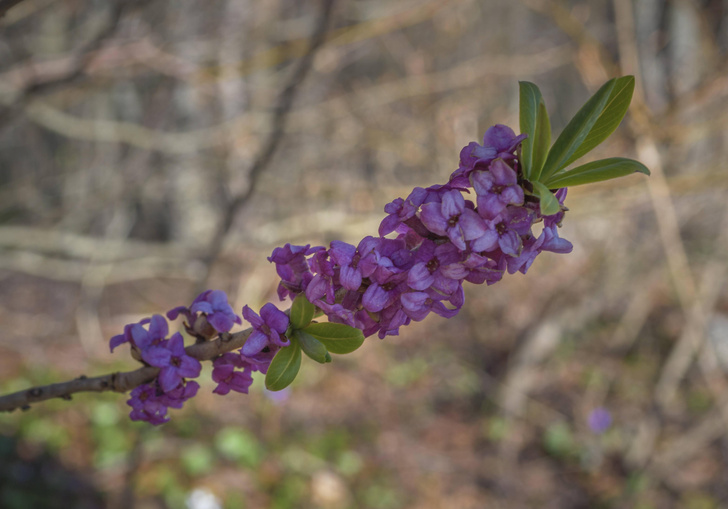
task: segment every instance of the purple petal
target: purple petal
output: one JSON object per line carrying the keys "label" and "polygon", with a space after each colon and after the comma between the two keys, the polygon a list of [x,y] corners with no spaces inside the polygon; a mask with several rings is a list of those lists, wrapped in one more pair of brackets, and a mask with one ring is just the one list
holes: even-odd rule
{"label": "purple petal", "polygon": [[480,238],[474,240],[471,246],[472,250],[476,252],[480,252],[489,251],[493,250],[498,244],[499,240],[499,235],[494,229],[490,229],[485,232]]}
{"label": "purple petal", "polygon": [[523,189],[518,186],[514,185],[515,186],[510,186],[502,190],[500,197],[501,201],[508,204],[517,205],[521,205],[524,200],[524,196]]}
{"label": "purple petal", "polygon": [[362,281],[362,275],[360,271],[349,266],[342,266],[340,272],[339,278],[341,285],[345,288],[349,290],[358,290],[361,285]]}
{"label": "purple petal", "polygon": [[423,292],[409,292],[401,295],[401,301],[404,308],[410,311],[418,311],[422,309],[426,302],[429,297],[427,293]]}
{"label": "purple petal", "polygon": [[445,193],[442,197],[441,214],[448,219],[459,215],[465,210],[465,201],[461,193],[455,190],[452,190]]}
{"label": "purple petal", "polygon": [[421,209],[420,219],[425,226],[431,231],[439,235],[446,235],[448,224],[448,219],[444,217],[441,211],[442,207],[440,203],[432,203],[424,204]]}
{"label": "purple petal", "polygon": [[281,334],[274,330],[272,330],[269,339],[272,343],[278,346],[283,347],[289,346],[291,343],[289,339],[285,336]]}
{"label": "purple petal", "polygon": [[185,355],[184,342],[182,335],[180,333],[176,333],[170,337],[167,347],[171,354],[175,356],[180,356]]}
{"label": "purple petal", "polygon": [[175,389],[180,383],[182,381],[175,368],[170,367],[166,367],[161,370],[158,380],[161,387],[164,392],[169,392]]}
{"label": "purple petal", "polygon": [[209,295],[207,299],[212,305],[214,309],[222,310],[230,306],[229,305],[228,298],[225,292],[221,290],[213,290]]}
{"label": "purple petal", "polygon": [[384,236],[396,230],[401,222],[400,218],[397,215],[391,214],[384,218],[380,224],[378,231],[379,235],[383,237]]}
{"label": "purple petal", "polygon": [[420,262],[413,266],[408,273],[407,282],[410,287],[416,290],[424,290],[430,287],[435,282],[435,277],[430,272],[425,262]]}
{"label": "purple petal", "polygon": [[382,288],[376,283],[372,283],[366,290],[362,298],[362,303],[365,309],[371,312],[379,312],[384,308],[389,298],[389,293]]}
{"label": "purple petal", "polygon": [[284,312],[279,310],[273,303],[266,303],[261,310],[261,315],[270,328],[279,332],[280,333],[284,333],[287,329],[290,321],[288,316]]}
{"label": "purple petal", "polygon": [[175,320],[179,315],[180,314],[188,311],[188,308],[184,306],[178,306],[167,312],[166,315],[169,320]]}
{"label": "purple petal", "polygon": [[134,343],[137,347],[143,350],[149,347],[151,343],[151,338],[149,333],[139,324],[132,325],[130,333]]}
{"label": "purple petal", "polygon": [[487,130],[484,136],[483,144],[487,147],[494,147],[497,152],[503,152],[509,149],[513,140],[516,136],[514,132],[510,127],[500,124],[496,124]]}
{"label": "purple petal", "polygon": [[110,346],[110,350],[113,354],[114,349],[120,345],[127,342],[128,341],[125,335],[124,334],[120,334],[120,335],[113,336],[110,340],[109,344]]}
{"label": "purple petal", "polygon": [[328,294],[329,287],[330,283],[326,278],[322,276],[317,274],[311,281],[307,287],[305,292],[307,299],[311,302],[315,301],[322,298]]}
{"label": "purple petal", "polygon": [[190,378],[195,378],[199,376],[202,367],[200,361],[192,357],[186,355],[180,359],[180,365],[177,369],[178,374],[183,377]]}
{"label": "purple petal", "polygon": [[144,361],[145,361],[152,366],[161,367],[169,366],[171,361],[171,352],[165,348],[159,347],[152,347],[142,351],[141,355]]}
{"label": "purple petal", "polygon": [[329,250],[329,254],[332,260],[341,266],[345,266],[350,265],[356,253],[356,247],[347,243],[340,241],[331,241],[331,249]]}
{"label": "purple petal", "polygon": [[249,322],[254,328],[259,328],[265,324],[264,320],[248,306],[246,304],[242,311],[243,316],[245,320]]}
{"label": "purple petal", "polygon": [[252,356],[258,353],[266,346],[268,342],[268,338],[265,334],[257,330],[252,332],[241,349],[242,354],[246,356]]}
{"label": "purple petal", "polygon": [[479,238],[486,233],[487,227],[485,223],[479,215],[471,210],[468,209],[464,210],[459,219],[459,225],[461,226],[465,240],[471,240]]}
{"label": "purple petal", "polygon": [[467,268],[461,263],[455,263],[441,267],[440,271],[443,276],[452,280],[458,280],[463,279],[467,276],[469,272]]}
{"label": "purple petal", "polygon": [[190,311],[194,313],[201,313],[212,314],[214,311],[213,306],[209,302],[204,301],[198,302],[191,305]]}
{"label": "purple petal", "polygon": [[461,251],[465,251],[466,247],[465,241],[462,229],[459,225],[455,225],[455,226],[448,228],[447,235],[451,242]]}
{"label": "purple petal", "polygon": [[219,312],[217,312],[207,317],[209,323],[219,332],[226,332],[230,331],[233,325],[233,320],[228,316]]}
{"label": "purple petal", "polygon": [[498,243],[503,253],[513,256],[518,256],[519,252],[521,248],[521,240],[517,233],[513,231],[508,231],[501,236]]}
{"label": "purple petal", "polygon": [[493,219],[506,208],[507,204],[502,201],[498,195],[491,193],[486,193],[488,194],[479,195],[477,199],[479,215],[486,219]]}
{"label": "purple petal", "polygon": [[489,167],[490,172],[495,183],[501,186],[511,186],[517,184],[517,177],[516,172],[501,159],[496,159]]}
{"label": "purple petal", "polygon": [[471,184],[475,191],[477,195],[481,195],[488,194],[493,186],[494,182],[493,177],[490,172],[486,171],[474,171],[470,176]]}

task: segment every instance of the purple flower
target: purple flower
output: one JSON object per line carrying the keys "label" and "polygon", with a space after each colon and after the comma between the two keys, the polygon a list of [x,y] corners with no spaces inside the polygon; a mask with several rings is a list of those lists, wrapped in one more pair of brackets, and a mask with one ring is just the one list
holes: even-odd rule
{"label": "purple flower", "polygon": [[198,383],[194,381],[184,381],[171,391],[165,393],[158,398],[162,403],[169,407],[180,409],[186,401],[190,399],[196,395],[200,387]]}
{"label": "purple flower", "polygon": [[489,171],[475,171],[469,176],[477,195],[478,214],[487,219],[493,219],[509,205],[522,205],[524,200],[524,193],[522,188],[518,186],[516,172],[501,159],[497,159],[490,164]]}
{"label": "purple flower", "polygon": [[289,317],[283,312],[278,309],[271,303],[267,303],[261,309],[259,315],[246,305],[243,309],[243,317],[253,326],[254,330],[250,335],[240,351],[245,356],[253,356],[262,351],[267,345],[271,344],[282,347],[288,346],[291,342],[284,335],[289,325]]}
{"label": "purple flower", "polygon": [[483,221],[474,211],[467,207],[464,199],[460,191],[452,190],[442,195],[442,203],[432,202],[423,205],[420,217],[423,223],[429,230],[438,235],[447,236],[454,245],[461,251],[466,251],[466,241],[476,239],[483,236],[487,230]]}
{"label": "purple flower", "polygon": [[498,248],[505,254],[511,256],[519,256],[522,246],[522,242],[521,235],[525,236],[529,235],[531,226],[535,216],[533,212],[523,207],[507,207],[494,219],[485,221],[487,229],[483,235],[472,243],[472,249],[477,252],[488,252]]}
{"label": "purple flower", "polygon": [[159,400],[162,394],[158,389],[156,381],[151,383],[141,385],[132,390],[127,405],[131,406],[130,418],[135,421],[143,420],[149,422],[154,425],[159,425],[169,421],[167,414],[168,407]]}
{"label": "purple flower", "polygon": [[381,339],[388,335],[399,335],[399,327],[408,325],[411,320],[404,311],[400,303],[395,303],[395,304],[387,307],[379,314],[378,337]]}
{"label": "purple flower", "polygon": [[[248,393],[248,390],[253,381],[251,374],[252,370],[250,366],[244,361],[239,353],[225,353],[213,362],[213,368],[212,377],[214,381],[218,383],[217,387],[213,390],[214,394],[227,395],[231,390],[242,393]],[[247,368],[242,371],[235,370],[237,368]]]}
{"label": "purple flower", "polygon": [[588,417],[588,423],[593,432],[599,434],[603,433],[611,426],[612,420],[611,413],[606,408],[598,407],[591,412]]}
{"label": "purple flower", "polygon": [[142,358],[148,363],[153,366],[161,368],[158,379],[161,387],[164,392],[169,392],[176,388],[182,381],[183,378],[194,378],[200,375],[201,365],[199,361],[187,355],[184,348],[184,342],[181,334],[175,333],[169,340],[165,346],[157,346],[148,348],[142,352]]}
{"label": "purple flower", "polygon": [[444,297],[431,290],[427,292],[409,292],[402,294],[401,299],[403,310],[409,317],[416,321],[422,321],[431,311],[446,318],[450,318],[458,314],[459,308],[453,309],[447,308],[442,302]]}
{"label": "purple flower", "polygon": [[500,154],[512,154],[520,143],[527,138],[527,135],[523,134],[516,136],[512,129],[510,127],[500,124],[496,124],[488,129],[484,136],[484,145],[495,147],[496,151]]}
{"label": "purple flower", "polygon": [[332,241],[329,253],[331,258],[339,267],[339,281],[342,286],[349,290],[358,290],[362,283],[363,276],[359,264],[361,257],[357,252],[357,248],[350,244],[340,241]]}
{"label": "purple flower", "polygon": [[282,301],[287,297],[293,298],[298,294],[304,291],[313,277],[306,259],[306,256],[325,248],[322,247],[298,246],[287,244],[283,247],[278,247],[274,249],[268,260],[276,264],[276,271],[281,279],[277,291],[279,297]]}
{"label": "purple flower", "polygon": [[388,214],[381,223],[379,229],[379,235],[382,237],[394,231],[403,223],[415,217],[416,213],[424,201],[427,195],[427,191],[421,187],[416,187],[405,200],[398,198],[384,206],[384,210]]}
{"label": "purple flower", "polygon": [[[242,324],[241,318],[235,314],[229,302],[226,293],[220,290],[206,290],[195,298],[189,309],[183,306],[174,308],[167,313],[167,317],[171,320],[176,319],[179,314],[183,314],[187,320],[188,328],[192,334],[199,335],[209,339],[218,333],[230,331],[235,323]],[[204,316],[206,320],[200,320],[200,314]],[[210,330],[207,326],[208,322],[214,330]]]}
{"label": "purple flower", "polygon": [[543,238],[543,242],[540,248],[543,251],[548,251],[563,254],[570,253],[573,249],[573,245],[567,240],[559,237],[557,226],[545,226],[540,237]]}
{"label": "purple flower", "polygon": [[[144,350],[152,346],[163,344],[168,333],[168,326],[166,320],[160,315],[154,315],[153,317],[144,319],[137,323],[125,325],[123,333],[112,337],[110,341],[110,347],[111,353],[118,346],[124,343],[128,342],[139,349]],[[149,324],[149,330],[145,330],[143,326]]]}
{"label": "purple flower", "polygon": [[517,147],[527,136],[522,134],[518,136],[507,126],[498,124],[489,128],[485,133],[482,146],[477,143],[473,142],[463,148],[460,154],[460,167],[450,176],[450,185],[464,187],[470,186],[469,175],[478,167],[485,169],[494,160],[498,158],[511,160],[515,158],[513,153]]}
{"label": "purple flower", "polygon": [[320,299],[324,299],[327,303],[333,303],[335,290],[334,278],[335,274],[333,261],[329,260],[329,253],[326,249],[314,253],[308,264],[315,275],[308,285],[305,291],[306,296],[309,301],[316,304]]}
{"label": "purple flower", "polygon": [[401,239],[389,239],[375,238],[370,236],[362,239],[357,249],[361,257],[358,266],[362,275],[379,284],[384,284],[393,278],[394,276],[403,272],[409,263],[407,256],[411,257],[411,253]]}
{"label": "purple flower", "polygon": [[508,273],[513,274],[520,270],[524,275],[532,264],[536,257],[542,250],[542,246],[544,239],[543,233],[542,235],[535,239],[532,235],[528,235],[522,242],[522,250],[518,256],[508,256],[504,257],[506,262]]}
{"label": "purple flower", "polygon": [[449,295],[453,293],[459,284],[458,279],[444,273],[442,268],[457,263],[462,259],[461,253],[451,242],[439,245],[429,240],[425,240],[419,247],[415,255],[416,262],[408,272],[407,281],[409,287],[415,290],[423,291],[431,287],[445,295]]}
{"label": "purple flower", "polygon": [[[165,339],[168,332],[168,327],[166,322],[161,315],[155,315],[151,318],[146,318],[137,323],[125,325],[123,334],[113,336],[110,340],[110,347],[111,353],[118,346],[124,343],[128,342],[141,349],[147,348],[152,343]],[[141,326],[150,324],[149,331],[146,330]]]}

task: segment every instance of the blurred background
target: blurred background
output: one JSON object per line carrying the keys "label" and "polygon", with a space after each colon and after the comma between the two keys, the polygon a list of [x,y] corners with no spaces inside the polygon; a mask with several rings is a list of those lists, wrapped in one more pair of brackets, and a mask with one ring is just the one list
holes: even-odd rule
{"label": "blurred background", "polygon": [[459,149],[497,122],[518,128],[518,80],[534,81],[542,89],[556,133],[603,81],[624,74],[636,74],[637,88],[630,112],[618,131],[589,157],[632,156],[649,166],[651,174],[570,190],[562,235],[576,246],[570,255],[542,254],[527,275],[506,276],[496,287],[468,287],[466,305],[455,319],[428,318],[383,341],[368,339],[360,350],[323,367],[307,361],[291,389],[273,396],[256,381],[249,395],[215,396],[206,366],[200,394],[160,428],[129,421],[125,395],[88,393],[0,416],[0,507],[5,508],[554,508],[728,508],[728,194],[728,0],[406,0],[295,1],[291,0],[22,0],[0,20],[0,390],[5,393],[37,385],[137,368],[123,346],[112,357],[107,343],[124,325],[191,301],[201,288],[225,289],[237,309],[275,301],[276,275],[266,256],[284,242],[325,244],[337,238],[352,243],[376,231],[386,203],[418,186],[443,183],[458,164]]}

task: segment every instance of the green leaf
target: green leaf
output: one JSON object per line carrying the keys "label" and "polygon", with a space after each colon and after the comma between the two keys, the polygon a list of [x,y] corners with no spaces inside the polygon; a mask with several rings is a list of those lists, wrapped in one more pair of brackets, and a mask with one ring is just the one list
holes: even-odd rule
{"label": "green leaf", "polygon": [[313,323],[304,329],[306,332],[321,342],[326,347],[329,352],[337,354],[344,354],[352,352],[360,347],[364,340],[363,332],[359,329],[343,324],[328,322],[330,323]]}
{"label": "green leaf", "polygon": [[524,175],[527,179],[537,179],[548,153],[551,140],[551,131],[549,119],[541,93],[537,86],[530,82],[519,82],[520,97],[519,102],[520,115],[519,119],[521,133],[527,134],[528,138],[521,143],[521,162],[523,167]]}
{"label": "green leaf", "polygon": [[328,352],[325,346],[318,340],[306,332],[301,330],[294,333],[300,342],[303,352],[309,357],[315,361],[321,363],[326,363]]}
{"label": "green leaf", "polygon": [[309,302],[304,293],[300,293],[295,298],[291,306],[290,315],[291,326],[295,329],[303,329],[310,323],[313,318],[316,308],[313,304]]}
{"label": "green leaf", "polygon": [[552,192],[542,183],[537,181],[533,182],[534,190],[540,199],[540,211],[543,216],[549,216],[558,213],[561,209],[558,200]]}
{"label": "green leaf", "polygon": [[615,80],[613,79],[604,84],[584,105],[569,122],[557,139],[549,152],[539,179],[543,181],[561,169],[565,167],[573,155],[582,144],[592,129],[602,113],[615,85]]}
{"label": "green leaf", "polygon": [[629,107],[632,97],[635,85],[635,80],[634,76],[624,76],[616,80],[603,111],[585,139],[579,147],[572,155],[563,166],[565,168],[570,164],[583,156],[600,144],[614,132],[623,119]]}
{"label": "green leaf", "polygon": [[555,188],[568,187],[586,184],[608,180],[628,175],[637,172],[643,173],[649,175],[649,170],[640,162],[630,159],[617,157],[604,159],[591,162],[552,176],[545,184],[550,188]]}
{"label": "green leaf", "polygon": [[539,111],[537,119],[537,126],[534,152],[533,175],[534,181],[539,179],[541,172],[549,153],[549,149],[551,142],[551,129],[550,122],[545,104],[542,100],[539,106]]}
{"label": "green leaf", "polygon": [[268,369],[265,379],[266,388],[272,391],[276,391],[281,390],[291,384],[297,375],[301,364],[301,347],[297,340],[293,337],[291,345],[280,349],[273,359]]}
{"label": "green leaf", "polygon": [[532,174],[534,143],[539,105],[542,100],[542,96],[540,91],[536,85],[530,82],[523,81],[519,81],[519,125],[521,133],[528,135],[527,139],[522,142],[521,149],[521,156],[520,160],[523,170],[525,178],[530,179]]}

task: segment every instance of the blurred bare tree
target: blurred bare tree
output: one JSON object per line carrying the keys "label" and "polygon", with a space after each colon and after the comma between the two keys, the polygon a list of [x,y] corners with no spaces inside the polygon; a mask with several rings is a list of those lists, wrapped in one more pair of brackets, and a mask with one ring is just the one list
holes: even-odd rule
{"label": "blurred bare tree", "polygon": [[[353,242],[376,231],[384,204],[416,187],[444,181],[456,166],[458,150],[497,122],[517,127],[517,79],[538,82],[557,130],[599,84],[617,74],[636,74],[639,85],[628,120],[595,157],[625,155],[645,162],[654,175],[570,191],[564,235],[577,246],[569,257],[543,257],[524,278],[512,277],[491,290],[475,289],[459,318],[413,326],[405,336],[376,344],[316,375],[280,409],[252,396],[232,410],[211,396],[185,414],[214,428],[223,424],[249,428],[262,443],[283,444],[293,429],[313,434],[342,425],[360,437],[347,446],[364,466],[348,471],[329,459],[298,470],[272,455],[261,472],[239,473],[250,507],[270,506],[291,468],[306,481],[299,501],[277,507],[660,507],[722,507],[728,504],[728,383],[728,274],[728,172],[728,0],[489,0],[338,0],[323,41],[323,2],[283,0],[109,0],[22,0],[0,19],[0,372],[9,391],[20,378],[37,382],[41,370],[60,378],[112,366],[105,342],[127,322],[189,301],[201,281],[233,293],[237,308],[273,299],[276,277],[264,257],[283,242],[323,244],[335,238]],[[608,407],[614,423],[604,435],[596,435],[586,423],[590,411]],[[94,421],[68,404],[55,410],[83,431]],[[96,477],[114,495],[128,472],[97,470]],[[207,484],[224,499],[227,492],[211,475],[188,486]],[[23,433],[22,418],[11,416],[2,433]],[[79,466],[93,463],[88,452],[64,452]],[[149,469],[168,452],[133,458]],[[284,111],[282,98],[289,87],[296,87]],[[335,387],[349,386],[357,398]]]}

